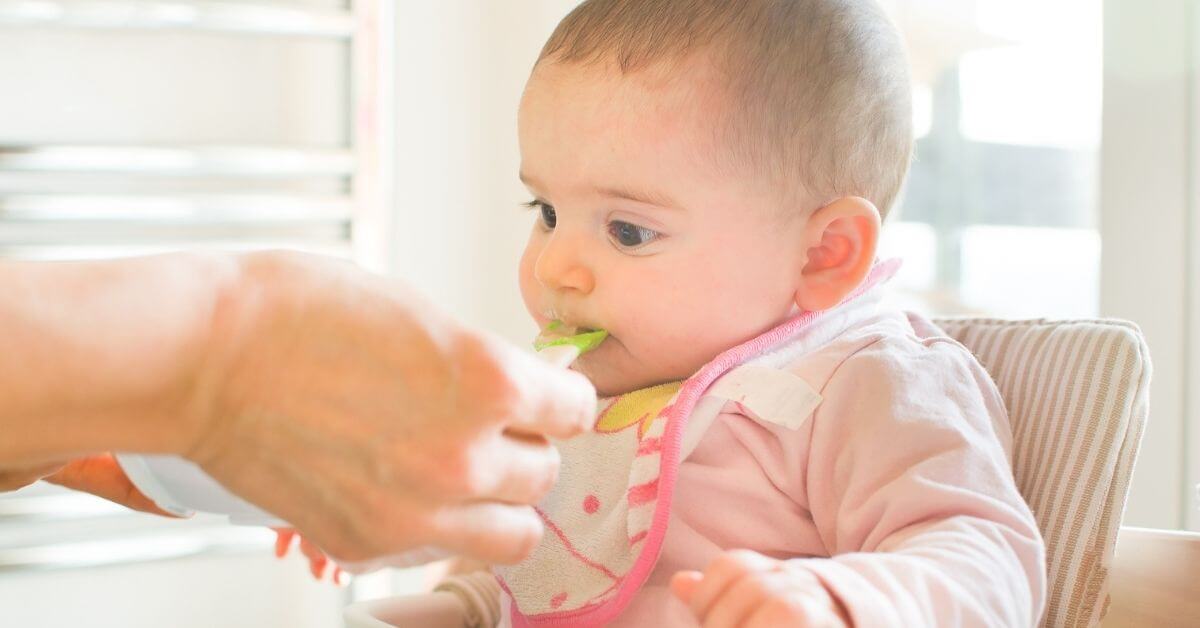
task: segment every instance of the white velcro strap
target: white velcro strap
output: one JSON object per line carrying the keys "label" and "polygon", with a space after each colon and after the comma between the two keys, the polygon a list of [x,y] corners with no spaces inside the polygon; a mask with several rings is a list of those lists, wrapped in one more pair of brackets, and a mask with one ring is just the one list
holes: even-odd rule
{"label": "white velcro strap", "polygon": [[798,430],[822,401],[822,397],[803,379],[788,371],[757,365],[743,365],[732,370],[717,380],[710,388],[707,394],[738,403],[757,420],[782,426]]}

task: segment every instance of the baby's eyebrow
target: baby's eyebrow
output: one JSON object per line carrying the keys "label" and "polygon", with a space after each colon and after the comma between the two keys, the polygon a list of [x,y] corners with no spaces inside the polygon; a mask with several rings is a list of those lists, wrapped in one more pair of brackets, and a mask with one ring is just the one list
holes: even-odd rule
{"label": "baby's eyebrow", "polygon": [[636,190],[620,187],[605,187],[596,189],[599,194],[610,197],[626,199],[645,204],[667,209],[680,209],[683,207],[677,203],[669,196],[656,191],[646,191]]}
{"label": "baby's eyebrow", "polygon": [[[605,197],[625,199],[666,209],[682,209],[682,205],[678,204],[668,195],[654,191],[642,191],[616,186],[595,187],[595,192]],[[527,186],[536,190],[543,190],[544,186],[535,178],[523,171],[519,171],[519,180]]]}
{"label": "baby's eyebrow", "polygon": [[538,181],[526,173],[522,170],[523,171],[519,171],[519,179],[522,183],[528,187],[535,188],[543,188]]}

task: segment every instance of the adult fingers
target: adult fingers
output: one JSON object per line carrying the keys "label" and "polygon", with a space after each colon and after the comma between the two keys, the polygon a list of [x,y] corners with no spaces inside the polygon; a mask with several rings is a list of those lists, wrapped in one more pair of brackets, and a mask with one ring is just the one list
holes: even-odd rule
{"label": "adult fingers", "polygon": [[314,543],[305,537],[301,536],[299,546],[301,551],[308,560],[313,577],[318,580],[321,579],[328,564],[328,558],[322,550]]}
{"label": "adult fingers", "polygon": [[46,477],[45,480],[71,489],[88,492],[131,509],[168,517],[177,517],[158,507],[131,482],[112,455],[105,454],[76,460],[69,463],[53,474]]}
{"label": "adult fingers", "polygon": [[335,564],[331,577],[331,581],[336,585],[341,586],[346,583],[346,577],[345,573],[340,566]]}
{"label": "adult fingers", "polygon": [[33,483],[53,473],[64,465],[61,463],[55,463],[29,468],[0,470],[0,492],[16,490]]}
{"label": "adult fingers", "polygon": [[516,351],[510,357],[511,363],[506,367],[513,369],[511,381],[515,388],[517,403],[511,408],[512,414],[508,419],[507,428],[513,431],[565,439],[590,430],[596,408],[596,393],[591,383],[582,374],[542,363],[534,356]]}
{"label": "adult fingers", "polygon": [[513,564],[525,558],[537,544],[542,535],[542,521],[536,512],[528,506],[517,506],[491,502],[479,502],[443,509],[435,515],[433,523],[434,535],[433,544],[452,553],[461,554],[489,563]]}
{"label": "adult fingers", "polygon": [[487,451],[486,459],[489,464],[487,472],[481,472],[479,497],[519,505],[534,505],[548,493],[556,480],[560,462],[560,455],[557,449],[543,438],[515,433],[505,433],[497,436],[496,441]]}
{"label": "adult fingers", "polygon": [[736,580],[749,571],[760,569],[769,569],[773,563],[771,559],[749,550],[733,550],[722,554],[713,559],[705,570],[703,579],[693,594],[689,605],[695,617],[702,619],[707,616],[713,605]]}
{"label": "adult fingers", "polygon": [[296,531],[291,528],[272,528],[277,536],[275,543],[275,557],[282,558],[286,556],[290,549],[291,543],[296,535]]}

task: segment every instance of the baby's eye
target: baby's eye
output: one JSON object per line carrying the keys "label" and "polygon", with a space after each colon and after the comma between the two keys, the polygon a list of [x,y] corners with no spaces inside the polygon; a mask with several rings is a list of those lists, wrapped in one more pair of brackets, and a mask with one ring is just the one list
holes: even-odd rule
{"label": "baby's eye", "polygon": [[556,226],[556,212],[554,207],[542,201],[534,200],[524,204],[529,208],[538,210],[540,213],[540,219],[544,227],[549,230],[553,230]]}
{"label": "baby's eye", "polygon": [[653,230],[622,221],[614,221],[609,223],[608,230],[611,238],[620,246],[626,248],[636,248],[653,241],[658,238],[660,234]]}

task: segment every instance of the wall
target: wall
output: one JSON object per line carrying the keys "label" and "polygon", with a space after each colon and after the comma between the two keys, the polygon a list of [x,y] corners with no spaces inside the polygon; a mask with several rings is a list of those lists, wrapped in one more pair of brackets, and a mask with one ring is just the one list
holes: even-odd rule
{"label": "wall", "polygon": [[517,177],[519,162],[515,115],[524,83],[542,44],[555,25],[576,3],[570,0],[530,0],[515,4],[453,0],[439,3],[401,3],[398,7],[397,118],[397,211],[394,267],[397,273],[460,318],[495,331],[518,343],[528,343],[535,330],[520,304],[516,280],[517,259],[532,220],[519,205],[528,199]]}

